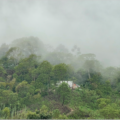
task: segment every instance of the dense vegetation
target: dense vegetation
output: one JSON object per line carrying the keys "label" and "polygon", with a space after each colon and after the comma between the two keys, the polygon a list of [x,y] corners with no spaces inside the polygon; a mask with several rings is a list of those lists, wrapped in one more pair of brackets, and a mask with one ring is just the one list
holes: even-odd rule
{"label": "dense vegetation", "polygon": [[[96,58],[94,54],[81,54],[78,46],[74,46],[71,53],[63,45],[59,45],[57,48],[53,49],[49,45],[45,45],[37,38],[31,37],[29,38],[24,38],[18,39],[14,41],[9,45],[3,44],[0,48],[0,118],[2,119],[6,118],[13,119],[111,119],[120,118],[120,68],[110,67],[104,68]],[[56,87],[56,83],[59,81],[65,81],[70,80],[80,85],[82,88],[73,90],[69,88],[67,84],[63,82],[59,87]]]}

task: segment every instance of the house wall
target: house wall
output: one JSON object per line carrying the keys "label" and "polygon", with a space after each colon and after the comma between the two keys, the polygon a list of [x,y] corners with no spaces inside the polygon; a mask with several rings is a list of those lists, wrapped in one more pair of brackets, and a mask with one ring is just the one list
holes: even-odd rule
{"label": "house wall", "polygon": [[62,82],[64,82],[68,84],[68,85],[71,89],[75,89],[79,87],[78,85],[73,83],[73,81],[59,81],[57,84],[57,86],[58,88],[61,83],[62,85]]}
{"label": "house wall", "polygon": [[61,84],[63,83],[61,82],[63,82],[67,83],[70,88],[72,88],[73,82],[74,81],[60,81],[57,83],[57,87]]}

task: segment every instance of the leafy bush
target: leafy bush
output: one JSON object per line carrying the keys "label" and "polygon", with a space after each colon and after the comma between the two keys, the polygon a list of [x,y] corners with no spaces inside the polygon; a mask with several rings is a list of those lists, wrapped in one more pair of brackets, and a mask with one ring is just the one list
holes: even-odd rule
{"label": "leafy bush", "polygon": [[3,116],[5,116],[5,118],[9,118],[10,116],[10,109],[7,107],[6,107],[1,111],[3,112]]}
{"label": "leafy bush", "polygon": [[118,109],[113,108],[113,107],[109,105],[107,106],[102,109],[100,109],[100,114],[102,115],[107,119],[111,119],[120,118],[120,110]]}
{"label": "leafy bush", "polygon": [[53,118],[58,118],[60,114],[60,111],[57,109],[53,111]]}
{"label": "leafy bush", "polygon": [[91,110],[87,108],[80,107],[76,109],[73,113],[68,116],[69,119],[82,119],[90,117],[91,111]]}

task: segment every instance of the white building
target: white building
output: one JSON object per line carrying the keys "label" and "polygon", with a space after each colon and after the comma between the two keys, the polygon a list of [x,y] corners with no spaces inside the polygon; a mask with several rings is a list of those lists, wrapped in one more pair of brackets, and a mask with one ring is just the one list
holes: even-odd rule
{"label": "white building", "polygon": [[74,81],[61,81],[57,82],[57,87],[63,82],[67,83],[70,88],[73,89],[80,87],[80,86],[74,83],[72,82]]}

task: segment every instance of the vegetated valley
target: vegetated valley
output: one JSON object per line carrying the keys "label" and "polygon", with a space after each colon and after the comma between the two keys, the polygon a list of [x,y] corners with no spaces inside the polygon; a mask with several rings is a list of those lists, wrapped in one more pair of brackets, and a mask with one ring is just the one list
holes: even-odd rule
{"label": "vegetated valley", "polygon": [[[60,45],[54,49],[51,45],[46,45],[36,37],[29,37],[27,38],[21,38],[15,40],[9,44],[2,44],[0,48],[0,118],[3,119],[119,119],[120,117],[120,68],[118,67],[116,68],[111,66],[107,67],[102,66],[100,62],[96,58],[96,56],[92,53],[82,54],[78,46],[73,46],[70,52],[64,45]],[[75,89],[71,89],[68,84],[64,82],[58,86],[56,85],[60,81],[73,81],[73,83],[77,84],[81,87]]]}

